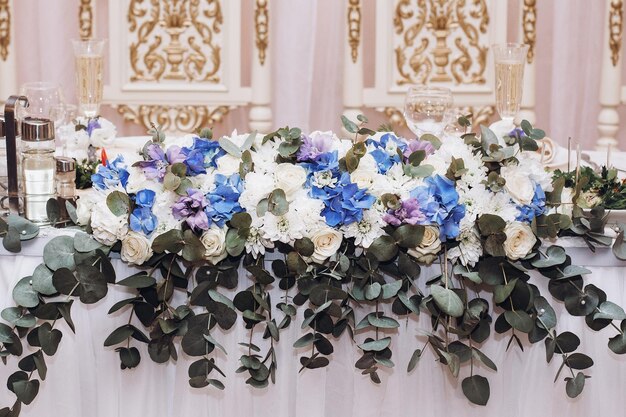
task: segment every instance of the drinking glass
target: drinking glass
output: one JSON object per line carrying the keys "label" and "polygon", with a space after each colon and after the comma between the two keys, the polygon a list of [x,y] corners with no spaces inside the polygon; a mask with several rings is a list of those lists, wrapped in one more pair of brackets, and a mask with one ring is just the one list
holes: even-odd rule
{"label": "drinking glass", "polygon": [[103,95],[104,73],[104,47],[107,40],[101,39],[91,39],[89,40],[72,40],[75,58],[76,80],[78,102],[81,113],[86,117],[93,117],[97,116],[99,108]]}
{"label": "drinking glass", "polygon": [[20,118],[28,116],[38,118],[52,119],[52,113],[55,108],[63,104],[63,96],[60,88],[58,84],[51,82],[40,82],[29,82],[22,85],[20,89],[20,94],[27,97],[29,102],[29,107],[20,109]]}
{"label": "drinking glass", "polygon": [[55,123],[56,143],[56,147],[62,149],[62,156],[64,156],[67,148],[67,140],[75,133],[75,126],[73,122],[78,116],[77,106],[73,104],[62,104],[54,107],[51,111],[50,117]]}
{"label": "drinking glass", "polygon": [[460,125],[458,121],[460,117],[467,116],[467,112],[464,113],[460,108],[451,108],[445,112],[444,117],[445,126],[443,132],[445,136],[449,136],[460,137],[465,134],[468,129],[465,127]]}
{"label": "drinking glass", "polygon": [[512,124],[520,108],[522,96],[524,68],[528,50],[528,45],[512,43],[492,45],[492,49],[494,53],[496,89],[496,108],[502,120],[508,124]]}
{"label": "drinking glass", "polygon": [[445,118],[446,111],[451,108],[453,101],[452,93],[450,89],[442,87],[414,86],[409,88],[405,98],[404,113],[405,118],[408,128],[419,137],[420,136],[427,133],[439,136],[443,131],[446,123]]}

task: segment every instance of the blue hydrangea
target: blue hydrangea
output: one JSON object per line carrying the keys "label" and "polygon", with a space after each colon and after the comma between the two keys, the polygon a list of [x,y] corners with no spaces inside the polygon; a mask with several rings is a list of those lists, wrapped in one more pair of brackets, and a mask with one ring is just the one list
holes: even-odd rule
{"label": "blue hydrangea", "polygon": [[338,183],[333,187],[322,187],[324,188],[312,187],[310,193],[311,197],[318,199],[323,201],[325,206],[321,213],[324,217],[327,224],[332,227],[337,227],[361,221],[363,216],[363,210],[371,208],[375,201],[375,197],[367,193],[365,189],[361,189],[355,184],[351,182],[349,173],[343,173]]}
{"label": "blue hydrangea", "polygon": [[226,154],[217,141],[196,137],[195,136],[192,146],[182,148],[181,153],[185,155],[185,158],[183,162],[187,167],[187,175],[192,176],[207,173],[206,169],[210,167],[217,168],[217,160]]}
{"label": "blue hydrangea", "polygon": [[155,192],[148,189],[143,189],[136,193],[135,198],[135,204],[136,206],[130,216],[130,226],[131,230],[149,235],[155,230],[158,222],[157,217],[152,212],[152,208],[154,204],[155,196]]}
{"label": "blue hydrangea", "polygon": [[221,174],[216,174],[215,179],[216,188],[205,196],[209,204],[204,208],[210,223],[212,222],[223,228],[226,221],[230,220],[234,214],[243,211],[239,203],[239,198],[243,190],[243,183],[240,178],[239,174],[234,174],[228,177]]}
{"label": "blue hydrangea", "polygon": [[531,202],[529,205],[521,205],[517,207],[519,213],[516,219],[518,221],[530,223],[535,218],[542,215],[546,212],[546,197],[544,192],[540,185],[537,184],[535,188],[535,193]]}
{"label": "blue hydrangea", "polygon": [[[376,147],[373,151],[369,152],[375,160],[377,164],[380,173],[385,174],[393,165],[402,161],[401,155],[407,149],[407,144],[392,133],[389,133],[382,135],[379,141],[370,138],[366,142],[366,144]],[[400,153],[397,152],[399,148]]]}
{"label": "blue hydrangea", "polygon": [[120,184],[124,189],[128,183],[129,173],[123,157],[120,155],[112,161],[105,161],[105,164],[98,167],[97,172],[90,177],[95,188],[100,190],[104,190],[118,187]]}
{"label": "blue hydrangea", "polygon": [[411,192],[411,196],[417,199],[420,205],[420,209],[425,215],[426,219],[420,222],[422,224],[435,224],[439,225],[440,231],[440,237],[442,241],[456,238],[460,232],[459,224],[465,214],[465,206],[459,203],[459,196],[456,190],[454,182],[440,175],[425,178],[425,185],[418,187]]}

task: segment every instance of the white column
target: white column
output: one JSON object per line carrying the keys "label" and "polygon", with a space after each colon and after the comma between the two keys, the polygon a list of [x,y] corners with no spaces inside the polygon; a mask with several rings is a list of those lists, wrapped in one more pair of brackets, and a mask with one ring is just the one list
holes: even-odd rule
{"label": "white column", "polygon": [[[9,36],[10,42],[8,46],[8,54],[4,60],[1,54],[0,57],[0,102],[4,102],[10,95],[18,93],[17,80],[17,68],[15,48],[16,48],[15,27],[15,15],[14,0],[8,0],[8,12],[11,17],[10,24],[10,34]],[[0,20],[8,16],[5,10],[0,10]]]}
{"label": "white column", "polygon": [[271,100],[271,61],[269,43],[269,0],[256,0],[255,9],[255,27],[256,35],[252,59],[251,86],[252,93],[251,104],[251,108],[249,114],[249,125],[251,130],[255,130],[261,133],[269,133],[272,128],[272,111],[270,106]]}
{"label": "white column", "polygon": [[[363,63],[362,58],[363,52],[361,36],[361,4],[360,0],[346,0],[347,10],[347,24],[346,29],[347,41],[344,46],[343,98],[344,110],[343,115],[352,121],[356,121],[356,116],[362,112],[363,102]],[[345,131],[342,126],[342,132],[352,138],[353,134]]]}
{"label": "white column", "polygon": [[596,143],[596,149],[600,150],[607,149],[610,145],[613,149],[617,148],[618,143],[616,138],[619,126],[619,115],[617,111],[617,107],[620,103],[621,99],[621,56],[623,52],[618,50],[615,62],[612,58],[613,54],[610,47],[611,29],[611,17],[613,6],[622,3],[616,0],[606,0],[604,32],[602,47],[602,66],[600,92],[600,103],[601,109],[598,118],[598,127],[599,137]]}
{"label": "white column", "polygon": [[525,0],[521,2],[520,21],[521,30],[520,43],[527,43],[530,47],[529,54],[525,64],[523,90],[522,100],[516,123],[518,123],[525,119],[534,125],[536,118],[535,112],[536,78],[536,5],[535,0]]}

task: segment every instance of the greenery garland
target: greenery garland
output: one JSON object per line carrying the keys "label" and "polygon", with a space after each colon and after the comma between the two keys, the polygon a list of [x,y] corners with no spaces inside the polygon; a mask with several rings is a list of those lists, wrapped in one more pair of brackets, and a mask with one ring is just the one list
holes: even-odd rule
{"label": "greenery garland", "polygon": [[[111,247],[103,245],[84,232],[52,238],[44,247],[42,264],[15,285],[12,296],[17,306],[4,309],[0,315],[9,325],[0,323],[0,355],[6,365],[8,357],[16,357],[18,369],[7,378],[7,387],[18,397],[12,406],[0,409],[0,416],[14,417],[35,398],[47,373],[46,358],[55,355],[63,335],[57,324],[62,320],[75,332],[71,311],[75,301],[91,305],[105,298],[110,284],[132,289],[133,296],[113,304],[108,313],[127,313],[130,321],[114,330],[104,341],[104,346],[116,346],[122,369],[138,367],[141,357],[136,344],[146,343],[151,360],[160,363],[178,360],[178,342],[184,353],[197,359],[188,366],[189,384],[196,389],[211,386],[223,390],[225,375],[213,352],[225,349],[219,342],[220,330],[227,330],[241,320],[250,333],[248,339],[240,343],[247,351],[238,360],[248,385],[261,389],[274,381],[277,370],[275,344],[280,342],[280,332],[291,325],[299,310],[303,310],[302,335],[293,345],[301,352],[302,370],[328,366],[334,350],[333,341],[341,337],[353,339],[356,332],[368,331],[371,336],[358,345],[360,355],[354,366],[375,383],[381,383],[379,369],[393,367],[392,337],[380,331],[399,328],[398,320],[383,312],[386,304],[397,317],[428,315],[431,323],[424,347],[416,349],[406,367],[410,373],[415,368],[427,345],[453,376],[458,377],[462,366],[470,363],[470,375],[462,379],[462,391],[473,404],[486,405],[490,395],[489,381],[478,371],[480,365],[496,372],[497,366],[479,347],[494,332],[509,335],[509,342],[522,346],[521,337],[524,333],[532,344],[544,341],[548,363],[559,355],[561,363],[556,380],[566,367],[565,387],[567,395],[574,398],[582,392],[587,377],[583,371],[594,364],[591,357],[577,351],[580,343],[578,335],[559,327],[558,318],[549,300],[530,280],[532,270],[549,280],[548,288],[551,298],[564,303],[569,314],[583,317],[588,326],[595,331],[611,326],[615,332],[608,342],[609,349],[618,354],[626,353],[626,313],[599,288],[583,281],[589,270],[572,264],[564,248],[554,245],[544,248],[538,240],[529,255],[519,260],[506,259],[501,248],[506,223],[498,216],[484,214],[476,221],[486,252],[474,269],[448,262],[445,246],[441,258],[442,274],[435,277],[421,277],[421,267],[406,251],[422,242],[424,226],[408,225],[392,228],[365,253],[345,238],[336,256],[322,265],[309,261],[315,247],[309,238],[298,239],[293,245],[278,243],[269,269],[263,256],[256,259],[245,253],[243,245],[251,224],[250,214],[238,213],[231,218],[226,242],[229,257],[213,266],[203,259],[204,247],[192,230],[171,230],[157,237],[152,244],[153,256],[130,277],[117,277],[110,259],[120,248],[119,242]],[[607,217],[601,207],[586,213],[576,206],[571,217],[556,213],[538,216],[531,225],[537,237],[575,236],[584,239],[592,250],[598,245],[611,245],[613,240],[603,235]],[[0,223],[4,246],[12,252],[19,252],[21,241],[35,237],[39,229],[32,223],[12,216]],[[507,158],[489,143],[490,133],[484,129],[481,141],[469,133],[464,138],[494,162]],[[525,124],[526,137],[512,141],[512,145],[533,149],[535,129]],[[273,134],[291,150],[298,137],[288,129]],[[132,212],[128,201],[114,197],[107,201],[112,211]],[[617,258],[626,259],[622,227],[612,248]],[[547,196],[548,205],[558,206],[564,181],[555,181],[555,191]],[[257,328],[270,343],[265,351],[254,342]],[[495,186],[502,185],[497,163],[492,164],[490,178]],[[235,289],[242,278],[249,285],[230,299],[224,292]],[[364,317],[355,317],[356,305],[371,309]],[[76,208],[69,203],[66,208],[73,222],[77,223]],[[427,280],[428,294],[421,291],[416,284],[418,279]],[[59,211],[52,201],[48,209],[53,222]],[[462,161],[455,161],[449,174],[463,170]],[[284,293],[276,300],[269,295],[276,287]],[[281,196],[267,210],[280,210]],[[184,302],[174,302],[174,292],[184,295]],[[493,294],[492,301],[479,296],[479,291]],[[130,323],[135,315],[145,329]],[[36,350],[29,354],[24,345]]]}

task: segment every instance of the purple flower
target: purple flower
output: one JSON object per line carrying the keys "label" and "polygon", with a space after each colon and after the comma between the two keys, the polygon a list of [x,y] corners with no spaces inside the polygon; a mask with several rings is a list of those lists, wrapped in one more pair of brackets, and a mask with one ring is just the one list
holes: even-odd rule
{"label": "purple flower", "polygon": [[167,160],[168,160],[170,164],[179,163],[183,163],[187,156],[187,154],[183,149],[176,145],[173,145],[168,148],[167,153]]}
{"label": "purple flower", "polygon": [[208,230],[209,226],[209,221],[207,215],[204,210],[207,207],[208,203],[205,196],[200,190],[194,189],[187,189],[187,196],[181,196],[172,208],[172,213],[175,219],[180,220],[184,219],[189,226],[194,230]]}
{"label": "purple flower", "polygon": [[331,151],[333,147],[333,143],[334,139],[332,135],[328,133],[321,133],[312,138],[305,135],[302,139],[302,143],[297,154],[297,161],[314,161],[320,155]]}
{"label": "purple flower", "polygon": [[136,165],[142,168],[143,172],[147,179],[162,181],[167,171],[168,162],[161,146],[155,143],[147,144],[145,151],[145,156],[149,160],[137,162]]}
{"label": "purple flower", "polygon": [[95,129],[97,129],[101,128],[101,126],[99,122],[99,120],[96,116],[96,118],[91,118],[88,120],[87,129],[88,136],[91,137],[92,134]]}
{"label": "purple flower", "polygon": [[435,151],[435,149],[431,142],[427,141],[417,140],[408,141],[408,145],[403,154],[404,158],[408,159],[411,154],[416,151],[421,150],[425,151],[427,156],[433,154]]}
{"label": "purple flower", "polygon": [[414,225],[424,221],[426,217],[420,209],[419,201],[415,198],[410,198],[402,202],[401,207],[397,209],[390,209],[383,217],[384,221],[391,225],[398,226],[404,223]]}

